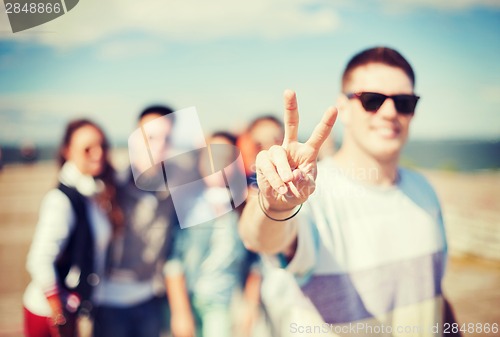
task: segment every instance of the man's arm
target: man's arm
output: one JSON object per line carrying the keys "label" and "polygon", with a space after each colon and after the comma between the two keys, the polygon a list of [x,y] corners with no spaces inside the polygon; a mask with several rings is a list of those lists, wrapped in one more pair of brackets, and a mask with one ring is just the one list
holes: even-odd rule
{"label": "man's arm", "polygon": [[195,337],[196,333],[196,326],[192,311],[183,263],[183,256],[186,248],[185,237],[186,233],[179,229],[177,221],[174,221],[175,226],[173,228],[172,238],[173,240],[167,253],[167,258],[163,270],[165,276],[164,281],[170,309],[170,329],[173,337]]}
{"label": "man's arm", "polygon": [[196,328],[190,302],[185,278],[183,274],[179,274],[177,275],[167,275],[165,278],[166,291],[171,313],[171,332],[174,337],[194,337],[196,334]]}
{"label": "man's arm", "polygon": [[294,218],[284,221],[279,221],[290,217],[297,213],[299,205],[305,202],[315,189],[316,169],[316,160],[320,147],[329,135],[337,115],[337,110],[331,106],[325,113],[321,121],[316,127],[306,143],[298,143],[298,133],[299,117],[296,96],[293,91],[287,90],[284,94],[285,111],[284,116],[285,135],[283,144],[279,146],[273,146],[269,150],[260,152],[257,157],[256,162],[257,182],[261,193],[249,197],[240,221],[240,234],[247,248],[254,251],[271,254],[283,252],[289,256],[293,256],[297,235],[297,229]]}
{"label": "man's arm", "polygon": [[258,198],[262,198],[261,201],[268,215],[275,218],[284,219],[292,215],[296,208],[296,206],[290,210],[284,210],[280,211],[270,209],[269,205],[266,199],[254,193],[248,195],[247,204],[244,209],[240,221],[240,234],[247,249],[258,252],[268,254],[273,254],[288,251],[295,241],[297,235],[296,224],[290,220],[282,222],[272,220],[266,216],[260,208]]}

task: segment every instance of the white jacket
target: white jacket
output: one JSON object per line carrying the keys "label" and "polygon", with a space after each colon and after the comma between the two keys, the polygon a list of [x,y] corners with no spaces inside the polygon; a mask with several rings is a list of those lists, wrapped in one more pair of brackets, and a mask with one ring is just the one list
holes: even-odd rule
{"label": "white jacket", "polygon": [[[26,266],[32,280],[25,292],[23,298],[24,306],[31,312],[40,316],[51,316],[51,310],[45,296],[57,291],[55,267],[54,263],[64,248],[76,223],[75,216],[69,198],[62,192],[56,188],[48,192],[42,201],[38,221],[32,243],[27,258]],[[83,195],[87,197],[88,216],[95,242],[94,263],[98,275],[103,275],[105,264],[106,253],[111,236],[111,225],[106,215],[92,198],[103,186],[102,181],[96,181],[93,177],[82,175],[73,163],[67,161],[60,170],[59,181],[70,187],[74,187]],[[94,289],[93,300],[98,304],[101,291],[98,284]]]}

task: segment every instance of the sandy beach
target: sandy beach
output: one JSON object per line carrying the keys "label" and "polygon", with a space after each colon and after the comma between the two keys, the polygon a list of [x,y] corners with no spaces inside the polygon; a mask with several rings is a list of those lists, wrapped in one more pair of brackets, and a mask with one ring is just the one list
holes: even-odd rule
{"label": "sandy beach", "polygon": [[[430,171],[423,171],[435,187],[442,203],[447,232],[449,239],[450,260],[448,264],[444,285],[444,290],[453,306],[459,323],[500,323],[500,172],[462,173]],[[22,337],[22,294],[30,278],[25,270],[25,261],[37,219],[38,210],[42,197],[56,182],[57,167],[51,162],[44,162],[31,165],[7,165],[0,172],[0,277],[0,337]],[[497,334],[483,332],[466,334],[464,336],[493,336]]]}

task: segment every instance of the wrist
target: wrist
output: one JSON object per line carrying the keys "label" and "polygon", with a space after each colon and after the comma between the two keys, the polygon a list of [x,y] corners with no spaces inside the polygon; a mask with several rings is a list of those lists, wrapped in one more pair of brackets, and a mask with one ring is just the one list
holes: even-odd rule
{"label": "wrist", "polygon": [[67,322],[66,318],[63,313],[55,313],[51,318],[51,324],[54,326],[62,326],[66,324]]}
{"label": "wrist", "polygon": [[[262,207],[267,213],[271,213],[279,215],[284,215],[287,213],[292,213],[294,209],[295,209],[297,205],[291,205],[287,203],[281,202],[273,195],[270,199],[266,197],[268,195],[259,189],[257,192],[257,198]],[[270,192],[273,193],[275,192]]]}
{"label": "wrist", "polygon": [[259,191],[257,196],[258,200],[259,206],[264,215],[271,220],[281,222],[289,220],[297,215],[301,209],[303,204],[293,206],[292,208],[285,206],[282,208],[278,208],[271,206],[267,199],[263,197]]}

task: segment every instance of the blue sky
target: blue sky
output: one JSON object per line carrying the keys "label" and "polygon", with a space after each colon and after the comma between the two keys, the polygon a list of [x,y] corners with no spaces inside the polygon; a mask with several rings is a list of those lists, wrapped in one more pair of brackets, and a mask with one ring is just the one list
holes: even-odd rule
{"label": "blue sky", "polygon": [[[64,124],[71,118],[88,116],[100,122],[115,141],[125,141],[133,128],[136,116],[142,108],[151,103],[167,103],[178,109],[196,105],[202,126],[207,132],[219,129],[241,130],[249,120],[262,113],[273,113],[281,117],[283,89],[290,88],[297,91],[301,116],[301,136],[309,134],[327,106],[334,104],[339,90],[340,75],[349,57],[362,49],[376,45],[388,45],[397,49],[410,60],[417,74],[416,92],[422,96],[412,127],[412,137],[416,139],[457,138],[500,139],[500,66],[497,60],[500,53],[500,1],[484,0],[443,0],[439,2],[424,0],[331,1],[323,0],[255,0],[250,3],[239,3],[230,0],[196,1],[151,0],[147,1],[111,0],[82,0],[71,12],[47,24],[16,34],[11,33],[5,12],[0,13],[0,144],[15,143],[28,139],[41,143],[58,142]],[[336,125],[334,132],[337,137],[341,134],[341,125]]]}

